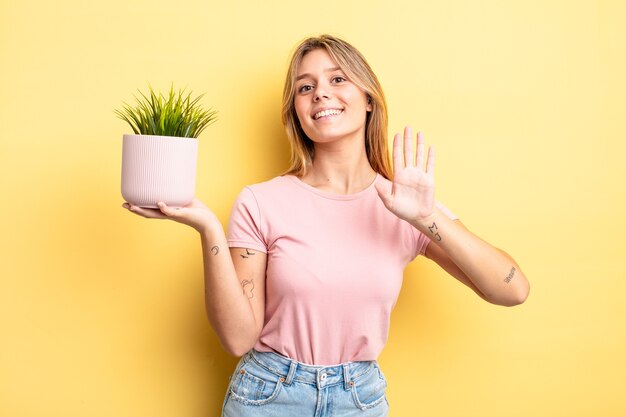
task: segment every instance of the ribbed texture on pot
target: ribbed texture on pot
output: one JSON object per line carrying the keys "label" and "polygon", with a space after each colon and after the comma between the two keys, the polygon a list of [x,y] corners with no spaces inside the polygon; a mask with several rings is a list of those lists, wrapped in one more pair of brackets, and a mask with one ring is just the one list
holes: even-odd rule
{"label": "ribbed texture on pot", "polygon": [[122,161],[122,182],[121,187],[122,195],[126,201],[135,205],[148,208],[157,208],[156,202],[162,201],[172,207],[181,207],[191,202],[195,193],[195,188],[197,153],[197,139],[161,136],[139,135],[126,134],[123,138]]}

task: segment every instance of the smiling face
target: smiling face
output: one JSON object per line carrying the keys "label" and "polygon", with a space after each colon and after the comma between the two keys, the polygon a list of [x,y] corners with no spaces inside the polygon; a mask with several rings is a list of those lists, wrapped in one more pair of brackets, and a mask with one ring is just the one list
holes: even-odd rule
{"label": "smiling face", "polygon": [[318,48],[307,53],[303,58],[298,68],[295,89],[294,106],[301,126],[306,135],[315,143],[325,143],[341,139],[350,139],[365,140],[366,115],[371,109],[367,96],[363,91],[348,79],[346,75],[332,59],[325,49]]}

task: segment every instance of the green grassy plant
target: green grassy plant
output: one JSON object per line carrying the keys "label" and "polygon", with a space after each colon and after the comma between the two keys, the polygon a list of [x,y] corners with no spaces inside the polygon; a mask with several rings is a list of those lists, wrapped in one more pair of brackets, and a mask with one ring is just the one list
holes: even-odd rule
{"label": "green grassy plant", "polygon": [[140,97],[134,96],[137,102],[135,108],[124,102],[122,110],[115,110],[115,114],[130,125],[135,134],[168,136],[197,138],[204,128],[216,120],[217,111],[202,109],[198,102],[202,96],[201,95],[192,100],[191,93],[186,94],[184,90],[175,91],[173,84],[167,96],[156,92],[149,86],[150,92],[148,97],[139,90]]}

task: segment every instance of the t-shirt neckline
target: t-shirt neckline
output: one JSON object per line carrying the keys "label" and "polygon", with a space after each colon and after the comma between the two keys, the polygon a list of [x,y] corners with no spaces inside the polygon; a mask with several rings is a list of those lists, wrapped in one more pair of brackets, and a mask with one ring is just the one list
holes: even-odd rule
{"label": "t-shirt neckline", "polygon": [[302,181],[301,179],[294,175],[286,175],[286,177],[301,187],[324,198],[336,200],[353,200],[361,198],[369,193],[374,187],[380,176],[377,172],[374,180],[365,188],[358,192],[350,194],[343,194],[335,193],[318,189]]}

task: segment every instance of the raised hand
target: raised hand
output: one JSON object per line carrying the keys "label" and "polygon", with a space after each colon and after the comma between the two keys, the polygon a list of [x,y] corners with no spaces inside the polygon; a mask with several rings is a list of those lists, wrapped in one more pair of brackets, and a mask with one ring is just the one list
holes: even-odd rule
{"label": "raised hand", "polygon": [[385,206],[398,217],[411,223],[422,222],[432,215],[435,207],[434,188],[434,166],[435,154],[433,146],[429,148],[425,164],[424,146],[422,134],[417,133],[417,151],[413,150],[412,130],[409,126],[404,128],[404,139],[402,140],[400,134],[395,134],[393,145],[393,168],[394,172],[391,189],[380,183],[376,185],[377,191]]}
{"label": "raised hand", "polygon": [[132,205],[126,202],[122,206],[132,212],[142,217],[154,219],[170,219],[188,225],[201,232],[206,225],[213,221],[217,220],[215,214],[209,209],[198,199],[194,198],[191,203],[184,207],[176,208],[167,206],[165,203],[161,202],[157,204],[159,208],[157,209],[143,208]]}

